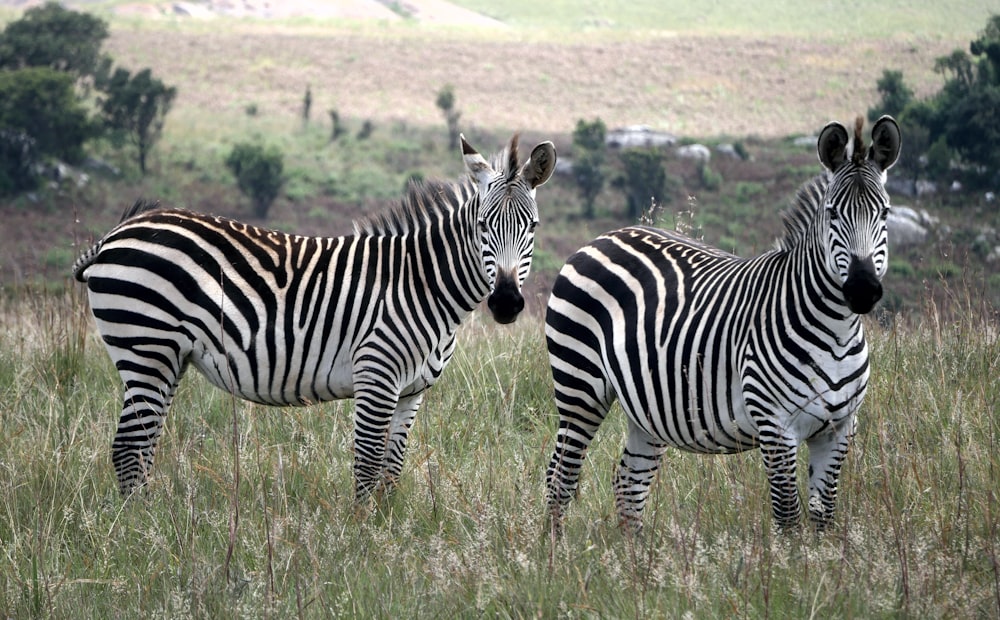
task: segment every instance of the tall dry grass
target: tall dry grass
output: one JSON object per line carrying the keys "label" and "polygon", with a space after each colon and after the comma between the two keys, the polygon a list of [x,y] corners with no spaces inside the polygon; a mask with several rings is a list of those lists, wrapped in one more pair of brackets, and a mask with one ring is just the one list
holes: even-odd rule
{"label": "tall dry grass", "polygon": [[634,540],[615,529],[610,480],[625,435],[622,414],[614,410],[595,440],[561,540],[552,541],[545,524],[543,480],[555,427],[541,323],[536,317],[502,329],[477,316],[462,329],[458,353],[418,416],[400,487],[370,519],[355,519],[351,507],[351,407],[345,402],[298,409],[272,409],[235,402],[193,373],[184,380],[171,413],[152,482],[146,492],[124,502],[118,496],[108,453],[120,405],[119,380],[91,328],[82,294],[76,289],[63,296],[7,300],[0,309],[0,617],[473,617],[996,617],[1000,612],[1000,418],[1000,345],[995,324],[970,312],[952,317],[932,306],[923,316],[897,321],[891,330],[871,325],[873,380],[841,482],[838,520],[830,533],[779,535],[772,530],[764,472],[756,452],[730,457],[704,457],[669,451],[647,509],[645,535]]}

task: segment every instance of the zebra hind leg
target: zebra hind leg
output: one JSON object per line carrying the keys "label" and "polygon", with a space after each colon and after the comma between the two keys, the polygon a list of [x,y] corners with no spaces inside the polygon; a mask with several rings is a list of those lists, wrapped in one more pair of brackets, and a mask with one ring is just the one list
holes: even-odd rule
{"label": "zebra hind leg", "polygon": [[162,433],[163,425],[180,377],[151,382],[152,377],[146,377],[142,380],[133,379],[127,380],[122,412],[112,447],[112,457],[121,495],[127,497],[147,483],[152,468],[159,439]]}
{"label": "zebra hind leg", "polygon": [[382,482],[384,494],[391,494],[398,483],[402,470],[408,439],[408,434],[423,399],[423,392],[410,396],[401,398],[392,417],[389,429],[388,442],[383,469]]}
{"label": "zebra hind leg", "polygon": [[627,441],[615,475],[613,486],[617,513],[620,527],[629,535],[638,535],[642,528],[642,515],[650,490],[651,485],[662,461],[662,457],[668,445],[651,436],[634,424],[630,418]]}
{"label": "zebra hind leg", "polygon": [[562,534],[562,521],[566,507],[576,494],[581,470],[588,449],[609,408],[607,404],[592,402],[584,403],[580,400],[563,397],[557,387],[556,394],[556,402],[559,413],[559,425],[555,441],[555,447],[546,472],[546,486],[547,504],[550,529],[556,537]]}

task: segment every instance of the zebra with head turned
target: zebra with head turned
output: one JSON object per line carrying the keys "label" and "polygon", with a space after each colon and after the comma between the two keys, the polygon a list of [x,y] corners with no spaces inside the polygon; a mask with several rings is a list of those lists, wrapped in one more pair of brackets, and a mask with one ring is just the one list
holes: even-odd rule
{"label": "zebra with head turned", "polygon": [[454,352],[456,327],[485,298],[496,322],[512,323],[525,305],[520,289],[530,270],[538,213],[535,192],[553,173],[556,157],[551,141],[538,144],[522,167],[518,161],[518,136],[489,163],[462,138],[462,153],[470,178],[456,183],[413,183],[400,204],[355,224],[354,235],[334,238],[294,236],[217,217],[137,203],[114,228],[74,264],[75,277],[86,284],[97,327],[125,386],[124,404],[111,452],[121,493],[127,495],[147,480],[171,400],[186,368],[192,364],[213,384],[241,398],[266,405],[290,406],[354,397],[354,497],[360,505],[381,485],[390,490],[401,473],[408,433],[426,389],[436,382]]}
{"label": "zebra with head turned", "polygon": [[818,138],[818,156],[828,172],[802,187],[785,222],[786,234],[775,249],[753,259],[740,258],[672,232],[639,226],[606,233],[571,256],[554,283],[547,311],[545,328],[559,419],[555,448],[547,472],[547,501],[554,528],[559,529],[565,507],[574,494],[587,448],[616,397],[629,417],[627,439],[613,484],[620,525],[637,532],[652,481],[668,446],[701,453],[734,453],[760,446],[769,483],[773,516],[782,528],[799,522],[801,510],[796,481],[796,452],[804,440],[809,448],[808,515],[820,530],[833,519],[839,473],[856,425],[856,413],[866,393],[870,362],[861,319],[882,296],[881,279],[888,265],[886,218],[891,205],[883,184],[900,151],[900,131],[894,119],[884,116],[873,125],[871,146],[866,150],[861,133],[863,119],[858,118],[853,136],[839,122],[827,125]]}

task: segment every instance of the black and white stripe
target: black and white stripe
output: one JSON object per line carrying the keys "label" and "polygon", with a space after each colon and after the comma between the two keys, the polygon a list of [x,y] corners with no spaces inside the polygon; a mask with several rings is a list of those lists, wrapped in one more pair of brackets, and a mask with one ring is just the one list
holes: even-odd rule
{"label": "black and white stripe", "polygon": [[752,259],[742,259],[675,233],[646,227],[631,227],[605,234],[572,255],[554,283],[546,318],[546,334],[559,417],[556,445],[547,473],[548,506],[557,528],[576,487],[587,448],[616,397],[628,416],[628,439],[614,481],[618,518],[625,528],[638,529],[649,488],[665,450],[671,446],[699,453],[732,453],[760,446],[770,486],[773,516],[781,527],[797,523],[801,516],[795,469],[797,447],[804,441],[809,445],[810,469],[807,511],[820,528],[833,518],[839,473],[867,386],[870,362],[861,319],[881,297],[881,279],[887,268],[886,218],[890,200],[884,188],[886,171],[897,160],[901,139],[896,121],[884,116],[872,128],[873,145],[865,151],[859,118],[852,138],[838,122],[828,125],[818,139],[819,158],[829,172],[804,185],[785,220],[786,234],[774,250]]}
{"label": "black and white stripe", "polygon": [[146,482],[171,399],[186,368],[192,364],[215,385],[243,399],[270,405],[300,405],[351,397],[355,398],[355,499],[362,503],[381,483],[391,488],[401,472],[408,434],[425,390],[436,382],[453,352],[458,324],[486,297],[497,322],[512,322],[523,307],[520,288],[530,269],[537,212],[535,192],[552,174],[556,156],[551,142],[538,144],[525,164],[519,167],[517,135],[506,150],[488,162],[462,139],[463,157],[470,176],[462,182],[413,184],[399,205],[356,224],[353,236],[324,238],[290,235],[221,218],[139,203],[123,216],[123,221],[77,261],[73,272],[86,284],[97,327],[125,385],[124,403],[111,454],[123,495]]}

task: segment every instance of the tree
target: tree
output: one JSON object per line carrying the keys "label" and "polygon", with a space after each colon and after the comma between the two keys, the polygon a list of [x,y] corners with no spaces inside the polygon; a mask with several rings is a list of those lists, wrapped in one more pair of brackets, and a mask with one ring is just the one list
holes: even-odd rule
{"label": "tree", "polygon": [[328,112],[331,122],[331,128],[330,141],[334,142],[347,131],[342,125],[339,113],[336,109],[331,108]]}
{"label": "tree", "polygon": [[284,183],[283,170],[283,154],[275,147],[267,147],[254,143],[237,143],[227,157],[225,163],[235,177],[240,191],[252,200],[256,216],[262,219],[266,217],[270,207],[278,195]]}
{"label": "tree", "polygon": [[877,82],[877,89],[881,96],[881,102],[868,110],[868,119],[873,122],[884,115],[889,115],[898,119],[908,104],[913,100],[914,94],[913,90],[904,83],[902,71],[891,70],[885,69],[881,78]]}
{"label": "tree", "polygon": [[119,68],[108,78],[106,69],[98,73],[97,88],[104,93],[99,102],[101,115],[113,140],[119,144],[127,140],[137,147],[137,158],[141,173],[145,174],[147,169],[147,156],[161,136],[165,120],[176,94],[176,89],[153,77],[150,69],[146,68],[132,76],[128,70]]}
{"label": "tree", "polygon": [[573,167],[573,176],[583,203],[583,216],[591,220],[594,216],[594,207],[596,199],[604,187],[606,176],[605,172],[606,146],[605,142],[606,132],[606,124],[599,118],[589,123],[582,119],[578,120],[573,136],[573,144],[577,154]]}
{"label": "tree", "polygon": [[83,159],[83,143],[97,134],[96,129],[74,92],[72,76],[42,66],[11,71],[0,71],[0,127],[23,133],[32,138],[38,155],[55,157],[74,164]]}
{"label": "tree", "polygon": [[100,48],[109,34],[107,22],[91,15],[66,9],[56,2],[49,2],[43,5],[26,10],[22,18],[8,24],[0,37],[0,68],[13,70],[28,67],[46,67],[57,71],[70,73],[76,78],[94,75],[101,58]]}
{"label": "tree", "polygon": [[38,158],[34,139],[22,131],[6,129],[0,129],[0,196],[13,194],[33,189],[37,186],[38,182],[37,166]]}
{"label": "tree", "polygon": [[456,149],[460,133],[458,123],[461,113],[455,109],[455,96],[453,87],[450,85],[446,85],[437,93],[436,103],[437,107],[441,110],[445,118],[448,129],[449,139],[449,149]]}
{"label": "tree", "polygon": [[[950,164],[958,155],[966,164],[963,174],[970,180],[1000,178],[1000,94],[1000,15],[993,15],[980,36],[969,44],[969,53],[959,49],[936,59],[933,70],[944,77],[944,85],[939,92],[923,100],[912,100],[912,91],[903,84],[901,73],[886,70],[877,85],[884,98],[881,106],[868,111],[872,117],[879,112],[891,114],[903,105],[897,116],[905,136],[915,136],[916,141],[906,138],[907,147],[923,160],[904,156],[903,167],[915,163],[930,175],[954,173]],[[914,170],[914,179],[919,172]]]}
{"label": "tree", "polygon": [[309,124],[312,102],[312,98],[311,87],[307,85],[303,99],[302,110],[303,124]]}
{"label": "tree", "polygon": [[627,198],[628,216],[635,221],[650,207],[651,203],[659,205],[669,202],[669,197],[666,192],[667,184],[666,172],[663,163],[663,156],[661,152],[653,148],[628,149],[620,154],[624,169],[624,177],[621,182]]}

